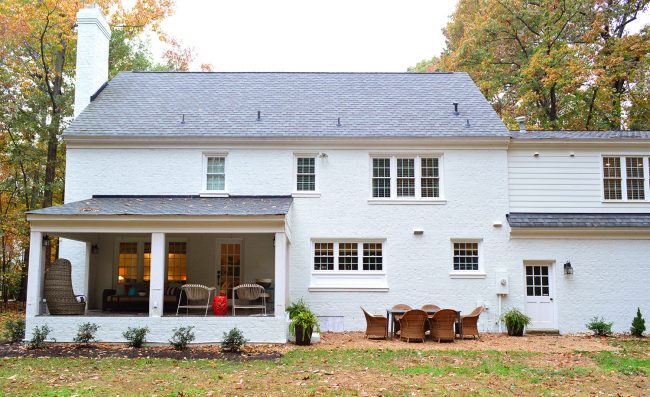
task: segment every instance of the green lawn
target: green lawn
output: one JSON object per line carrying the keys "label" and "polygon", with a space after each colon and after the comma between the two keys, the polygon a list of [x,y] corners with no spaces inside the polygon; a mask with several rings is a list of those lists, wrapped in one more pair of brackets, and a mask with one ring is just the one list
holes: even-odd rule
{"label": "green lawn", "polygon": [[443,394],[455,395],[588,395],[592,393],[644,395],[650,393],[650,341],[614,340],[609,342],[620,350],[613,352],[573,352],[550,354],[523,352],[355,349],[327,349],[317,348],[289,350],[283,358],[272,361],[229,362],[222,360],[125,359],[111,358],[96,359],[40,358],[4,359],[0,361],[0,390],[3,395],[36,395],[57,396],[80,395],[158,395],[162,396],[211,395],[375,395],[397,396]]}

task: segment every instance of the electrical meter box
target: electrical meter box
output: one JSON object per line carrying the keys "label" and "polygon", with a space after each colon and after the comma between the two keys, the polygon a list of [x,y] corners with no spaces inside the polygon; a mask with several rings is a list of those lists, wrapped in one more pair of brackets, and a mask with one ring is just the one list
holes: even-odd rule
{"label": "electrical meter box", "polygon": [[509,280],[508,273],[505,271],[499,271],[495,273],[496,287],[496,293],[499,295],[507,295],[509,292]]}

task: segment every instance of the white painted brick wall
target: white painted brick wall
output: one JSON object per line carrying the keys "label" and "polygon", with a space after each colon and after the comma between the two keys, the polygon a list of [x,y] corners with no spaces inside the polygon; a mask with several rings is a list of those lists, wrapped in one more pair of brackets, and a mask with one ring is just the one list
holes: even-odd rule
{"label": "white painted brick wall", "polygon": [[[601,315],[613,322],[616,331],[626,331],[638,305],[645,312],[650,313],[650,296],[647,292],[650,270],[647,240],[542,240],[510,240],[505,215],[508,211],[508,160],[506,150],[444,150],[444,185],[448,202],[444,205],[370,205],[367,200],[369,196],[369,150],[311,149],[329,154],[320,164],[320,198],[295,198],[292,212],[292,245],[290,251],[290,299],[304,297],[319,316],[344,316],[344,329],[362,329],[365,323],[359,305],[378,313],[397,303],[405,303],[415,306],[431,303],[468,312],[482,302],[490,308],[481,318],[481,329],[496,330],[497,306],[494,271],[508,270],[510,281],[510,293],[503,301],[503,308],[524,306],[523,261],[533,259],[555,260],[557,267],[555,276],[558,323],[561,332],[584,331],[584,325],[592,315]],[[84,199],[96,194],[198,194],[202,184],[202,151],[197,149],[68,149],[65,201]],[[388,273],[389,292],[308,292],[312,264],[310,238],[386,238],[385,267]],[[227,186],[231,194],[241,195],[289,194],[292,190],[293,150],[288,149],[231,149],[228,156]],[[485,279],[453,279],[448,276],[452,265],[451,238],[483,238],[481,255],[487,275]],[[75,266],[83,260],[82,252],[66,243],[62,247],[62,256],[70,258]],[[567,258],[574,264],[575,274],[571,277],[563,276],[561,266]],[[425,229],[422,236],[412,235],[415,227]],[[81,274],[75,269],[75,285],[79,285]],[[491,225],[499,220],[505,225],[499,229]],[[209,148],[222,152],[228,148]]]}

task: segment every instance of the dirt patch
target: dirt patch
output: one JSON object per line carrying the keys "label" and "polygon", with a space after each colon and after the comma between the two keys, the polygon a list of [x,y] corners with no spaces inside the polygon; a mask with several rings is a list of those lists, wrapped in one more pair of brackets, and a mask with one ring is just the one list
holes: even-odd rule
{"label": "dirt patch", "polygon": [[181,360],[192,359],[219,359],[233,361],[264,360],[274,360],[282,357],[284,349],[280,346],[264,345],[246,346],[242,353],[221,352],[219,345],[208,345],[192,346],[185,350],[178,351],[168,346],[150,346],[137,349],[131,348],[123,344],[109,344],[95,343],[88,347],[80,347],[72,344],[54,343],[48,343],[43,349],[27,349],[23,344],[12,344],[6,343],[0,345],[0,357],[27,357],[38,358],[51,357],[84,358],[161,358]]}
{"label": "dirt patch", "polygon": [[321,337],[321,343],[315,344],[312,348],[336,349],[341,348],[384,349],[414,349],[437,350],[469,350],[484,351],[488,350],[505,351],[517,351],[541,353],[568,353],[577,352],[614,351],[619,349],[608,344],[609,338],[598,338],[586,335],[535,335],[519,337],[509,337],[504,334],[483,334],[479,340],[468,339],[456,341],[452,343],[439,343],[428,340],[423,343],[407,343],[397,339],[387,340],[379,340],[365,339],[363,332],[344,332],[342,333],[323,333]]}

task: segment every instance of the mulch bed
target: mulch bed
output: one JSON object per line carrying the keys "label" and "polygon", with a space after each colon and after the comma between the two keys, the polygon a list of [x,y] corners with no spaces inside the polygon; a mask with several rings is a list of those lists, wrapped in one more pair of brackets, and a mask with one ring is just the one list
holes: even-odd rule
{"label": "mulch bed", "polygon": [[149,346],[138,349],[131,348],[123,344],[111,344],[93,343],[90,347],[78,346],[73,344],[49,343],[42,349],[28,349],[21,343],[5,343],[0,345],[0,358],[22,357],[41,358],[59,357],[74,358],[106,358],[110,357],[117,358],[159,358],[180,360],[191,359],[219,359],[239,362],[253,360],[275,360],[283,356],[282,352],[272,347],[246,347],[243,353],[235,353],[221,352],[219,345],[192,346],[182,351],[178,351],[168,346]]}

